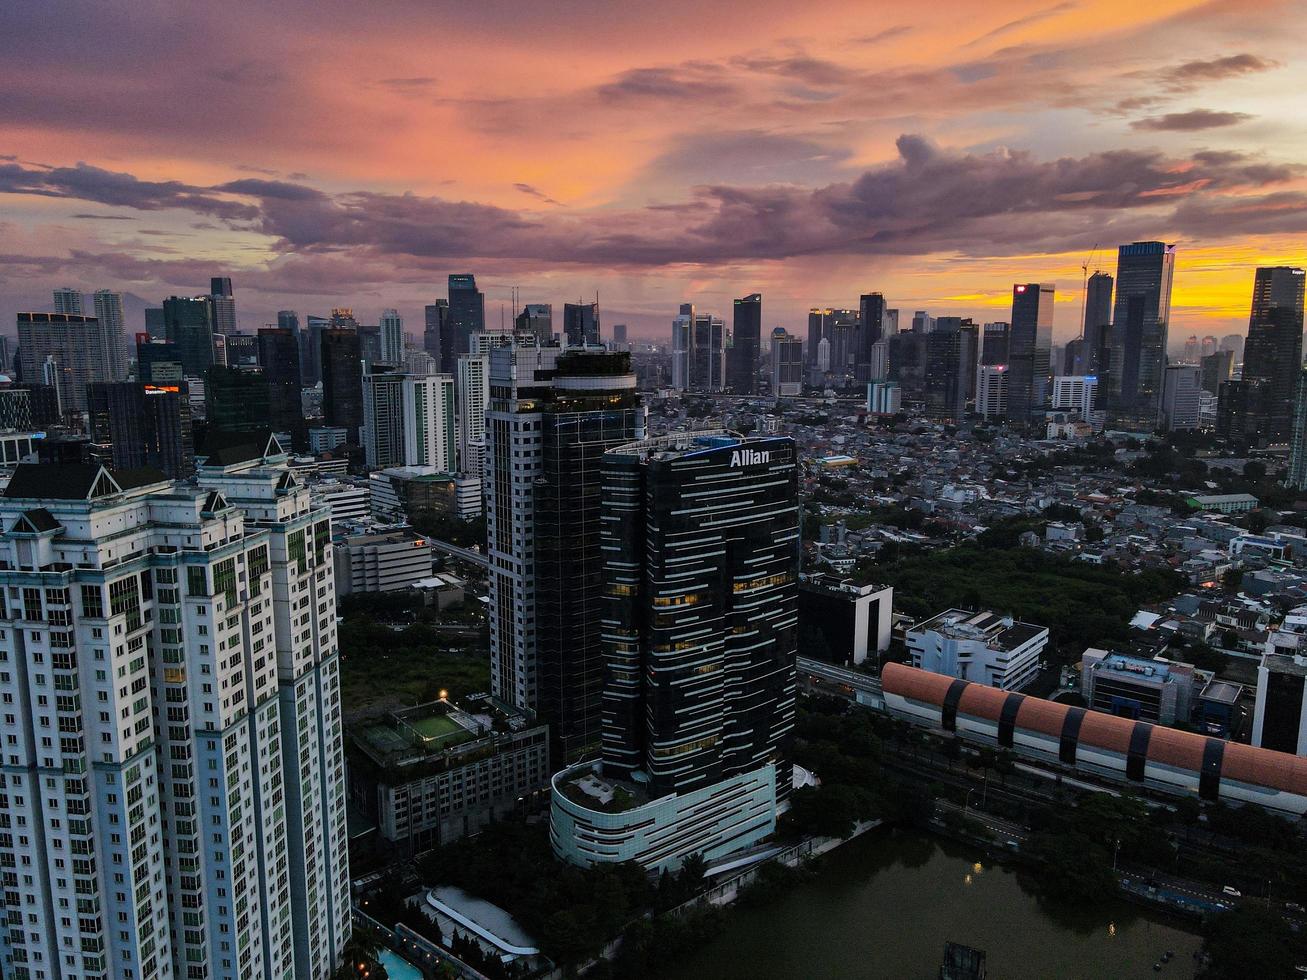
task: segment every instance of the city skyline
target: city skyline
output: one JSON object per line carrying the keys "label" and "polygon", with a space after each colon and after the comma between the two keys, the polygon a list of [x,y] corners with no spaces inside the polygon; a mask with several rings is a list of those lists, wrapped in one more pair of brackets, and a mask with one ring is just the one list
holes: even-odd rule
{"label": "city skyline", "polygon": [[[630,337],[665,341],[680,302],[725,317],[734,297],[764,294],[763,328],[801,332],[808,307],[852,307],[860,294],[878,290],[892,307],[997,320],[1018,281],[1056,284],[1055,343],[1078,333],[1082,262],[1112,272],[1111,249],[1137,239],[1178,244],[1171,335],[1243,333],[1254,267],[1307,264],[1302,136],[1285,123],[1303,76],[1291,46],[1303,13],[1291,5],[1172,1],[1141,10],[1124,4],[991,3],[979,17],[957,2],[908,13],[882,5],[753,5],[746,23],[726,4],[674,13],[576,4],[560,11],[431,9],[397,2],[360,20],[348,6],[236,4],[229,15],[17,6],[0,13],[7,106],[0,118],[0,190],[8,248],[0,259],[0,317],[48,307],[51,288],[111,289],[155,304],[166,295],[200,295],[214,275],[233,279],[242,330],[253,331],[284,309],[323,313],[340,304],[360,308],[369,323],[393,306],[412,331],[451,273],[475,272],[493,327],[516,286],[524,303],[599,297],[604,319],[630,324]],[[207,67],[159,94],[140,66],[185,65],[201,43]],[[87,40],[109,31],[117,40],[91,64],[81,56]],[[440,71],[431,69],[432,35],[439,30]]]}

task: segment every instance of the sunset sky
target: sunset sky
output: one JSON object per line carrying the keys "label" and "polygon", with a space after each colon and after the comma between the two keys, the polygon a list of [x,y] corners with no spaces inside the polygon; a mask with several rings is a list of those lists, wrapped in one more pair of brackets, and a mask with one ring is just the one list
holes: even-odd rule
{"label": "sunset sky", "polygon": [[22,2],[0,3],[0,324],[11,333],[18,308],[49,309],[52,286],[110,287],[146,300],[205,291],[211,274],[233,277],[242,329],[255,330],[285,307],[308,313],[349,305],[365,323],[393,305],[420,334],[422,305],[444,294],[449,272],[475,272],[494,326],[515,285],[526,303],[600,297],[604,323],[629,322],[632,334],[665,340],[679,302],[728,315],[732,297],[762,291],[765,325],[802,330],[810,305],[856,306],[859,292],[881,290],[897,308],[1005,320],[1013,281],[1055,281],[1059,342],[1077,333],[1082,261],[1114,272],[1116,244],[1148,237],[1179,243],[1171,337],[1245,330],[1254,266],[1307,263],[1307,3],[1158,0],[931,2],[508,0],[290,0]]}

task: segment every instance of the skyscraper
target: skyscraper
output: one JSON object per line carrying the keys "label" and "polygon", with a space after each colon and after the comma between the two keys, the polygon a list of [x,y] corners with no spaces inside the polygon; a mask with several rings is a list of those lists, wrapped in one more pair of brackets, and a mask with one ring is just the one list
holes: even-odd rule
{"label": "skyscraper", "polygon": [[301,361],[297,332],[287,327],[261,328],[257,336],[259,361],[262,366],[264,380],[268,384],[269,412],[269,423],[274,433],[290,433],[297,448],[303,443],[305,426],[302,405]]}
{"label": "skyscraper", "polygon": [[[714,861],[753,846],[774,831],[777,802],[788,796],[792,779],[790,745],[795,706],[799,548],[796,447],[789,438],[743,439],[722,433],[652,439],[613,448],[602,459],[603,648],[609,664],[603,693],[602,764],[584,763],[555,776],[550,836],[558,856],[581,865],[632,859],[651,871],[674,868],[692,852]],[[567,791],[588,779],[630,801],[616,816]],[[605,846],[590,846],[600,836]]]}
{"label": "skyscraper", "polygon": [[173,296],[163,301],[166,339],[175,345],[186,376],[202,378],[207,370],[214,362],[214,310],[211,296],[188,298]]}
{"label": "skyscraper", "polygon": [[1307,275],[1302,268],[1280,266],[1276,267],[1260,267],[1256,269],[1250,318],[1250,325],[1266,314],[1272,308],[1289,308],[1295,311],[1301,320],[1304,310],[1304,285]]}
{"label": "skyscraper", "polygon": [[321,332],[321,355],[320,368],[323,387],[323,404],[325,421],[328,426],[346,428],[348,442],[357,446],[363,419],[362,392],[362,363],[357,330],[330,328]]}
{"label": "skyscraper", "polygon": [[93,383],[88,392],[90,403],[101,404],[105,413],[114,469],[133,470],[147,467],[158,470],[169,479],[184,479],[194,471],[194,457],[189,396],[184,382],[180,385],[156,385],[133,382]]}
{"label": "skyscraper", "polygon": [[1307,490],[1307,371],[1300,372],[1295,393],[1289,462],[1285,478],[1286,485],[1300,491]]}
{"label": "skyscraper", "polygon": [[1294,407],[1295,390],[1302,363],[1303,310],[1301,306],[1269,306],[1257,312],[1250,326],[1244,352],[1242,379],[1247,401],[1246,410],[1255,414],[1255,421],[1249,421],[1248,430],[1257,432],[1260,442],[1283,442],[1289,437]]}
{"label": "skyscraper", "polygon": [[105,342],[111,354],[112,381],[126,378],[131,354],[125,328],[122,299],[122,294],[105,289],[95,291],[93,298],[95,315],[105,336]]}
{"label": "skyscraper", "polygon": [[1028,283],[1014,285],[1009,344],[1007,383],[1007,404],[1008,418],[1022,424],[1037,422],[1047,403],[1050,372],[1050,361],[1055,287],[1051,284]]}
{"label": "skyscraper", "polygon": [[486,414],[489,404],[489,355],[468,355],[459,358],[457,383],[458,427],[457,470],[483,481],[485,473],[486,439]]}
{"label": "skyscraper", "polygon": [[600,459],[605,450],[644,435],[645,413],[638,400],[628,354],[518,345],[491,350],[485,490],[490,574],[492,693],[509,703],[533,710],[549,724],[555,759],[559,762],[595,744],[599,736],[603,658],[598,629],[599,606],[604,584],[599,549]]}
{"label": "skyscraper", "polygon": [[981,336],[980,363],[984,365],[1006,365],[1009,359],[1010,343],[1010,324],[1006,322],[996,321],[983,324]]}
{"label": "skyscraper", "polygon": [[[15,832],[0,834],[0,861],[24,870],[5,887],[13,909],[24,909],[24,927],[0,935],[8,974],[18,963],[29,976],[126,977],[330,977],[350,932],[333,585],[328,518],[284,467],[233,464],[199,475],[199,486],[175,485],[149,471],[112,471],[96,466],[20,466],[0,500],[1,583],[7,592],[40,573],[43,585],[1,610],[0,658],[13,667],[0,674],[3,699],[32,723],[6,723],[4,811]],[[302,594],[319,597],[304,615],[272,597]]]}
{"label": "skyscraper", "polygon": [[137,380],[143,383],[164,386],[180,386],[184,377],[179,356],[175,345],[165,340],[152,338],[146,334],[137,334]]}
{"label": "skyscraper", "polygon": [[1119,246],[1113,321],[1109,383],[1109,407],[1114,416],[1128,423],[1152,428],[1157,422],[1166,360],[1167,336],[1176,246],[1154,241]]}
{"label": "skyscraper", "polygon": [[855,380],[862,383],[872,380],[872,348],[884,338],[884,324],[886,305],[884,297],[881,293],[873,292],[860,296],[858,325],[855,346]]}
{"label": "skyscraper", "polygon": [[442,337],[446,334],[449,305],[447,300],[441,299],[424,307],[424,322],[423,345],[424,350],[436,360],[437,365],[443,369],[442,352]]}
{"label": "skyscraper", "polygon": [[84,299],[81,290],[71,287],[63,287],[53,290],[53,301],[56,313],[83,315],[84,311],[83,305]]}
{"label": "skyscraper", "polygon": [[1201,358],[1200,364],[1202,390],[1214,395],[1218,394],[1222,383],[1231,379],[1233,375],[1234,356],[1230,350],[1218,350]]}
{"label": "skyscraper", "polygon": [[628,349],[627,324],[623,323],[613,324],[612,346],[619,351],[623,351]]}
{"label": "skyscraper", "polygon": [[708,391],[721,391],[725,383],[725,349],[726,332],[723,319],[708,314],[697,312],[693,304],[681,304],[679,314],[673,321],[673,345],[672,359],[673,387],[679,390]]}
{"label": "skyscraper", "polygon": [[968,402],[973,398],[976,379],[978,336],[978,328],[971,320],[954,317],[939,317],[936,330],[926,336],[925,399],[926,415],[935,418],[958,420],[964,416]]}
{"label": "skyscraper", "polygon": [[147,307],[144,312],[145,328],[150,337],[160,339],[166,339],[166,321],[162,307]]}
{"label": "skyscraper", "polygon": [[364,423],[363,444],[367,469],[371,470],[401,466],[404,460],[403,375],[383,369],[378,372],[368,372],[363,375],[363,411]]}
{"label": "skyscraper", "polygon": [[1164,383],[1159,415],[1159,426],[1167,431],[1193,430],[1199,428],[1199,413],[1201,386],[1201,369],[1198,365],[1176,364],[1167,366],[1164,377]]}
{"label": "skyscraper", "polygon": [[[472,334],[485,331],[484,295],[477,289],[474,276],[470,274],[455,274],[448,277],[448,332],[442,337],[441,358],[441,371],[452,376],[456,372],[457,357],[470,352],[470,339]],[[446,336],[451,341],[447,345]]]}
{"label": "skyscraper", "polygon": [[569,303],[564,305],[564,341],[566,346],[596,345],[600,343],[601,334],[598,304],[595,302],[587,304],[578,303],[574,304]]}
{"label": "skyscraper", "polygon": [[22,377],[29,383],[43,383],[55,386],[62,412],[82,412],[87,408],[86,387],[90,382],[104,382],[112,379],[112,353],[97,319],[85,315],[35,312],[17,314],[17,329]]}
{"label": "skyscraper", "polygon": [[321,367],[322,363],[322,334],[331,327],[330,319],[308,314],[301,344],[301,370],[302,382],[305,387],[315,386],[322,381]]}
{"label": "skyscraper", "polygon": [[551,304],[526,304],[523,309],[515,318],[514,331],[518,336],[533,338],[538,344],[545,346],[553,343],[552,310]]}
{"label": "skyscraper", "polygon": [[761,320],[762,298],[760,293],[754,293],[734,301],[733,314],[732,346],[727,354],[726,387],[736,394],[751,395],[756,393],[761,341]]}
{"label": "skyscraper", "polygon": [[771,390],[773,397],[792,397],[801,394],[803,382],[803,347],[801,339],[790,334],[781,327],[777,327],[773,332],[771,340]]}
{"label": "skyscraper", "polygon": [[261,371],[247,371],[215,364],[205,373],[204,382],[205,421],[210,429],[231,433],[239,432],[250,433],[267,432],[271,427],[271,415],[269,387]]}
{"label": "skyscraper", "polygon": [[231,279],[227,277],[211,277],[210,299],[212,304],[213,324],[213,332],[226,336],[237,331],[236,311]]}
{"label": "skyscraper", "polygon": [[1084,342],[1081,365],[1085,374],[1106,374],[1110,361],[1110,351],[1114,279],[1112,275],[1102,271],[1097,271],[1088,278],[1086,285],[1084,319],[1082,326],[1082,338]]}
{"label": "skyscraper", "polygon": [[382,311],[379,322],[380,334],[380,361],[387,364],[398,365],[402,363],[404,354],[404,337],[403,320],[395,309],[387,309]]}

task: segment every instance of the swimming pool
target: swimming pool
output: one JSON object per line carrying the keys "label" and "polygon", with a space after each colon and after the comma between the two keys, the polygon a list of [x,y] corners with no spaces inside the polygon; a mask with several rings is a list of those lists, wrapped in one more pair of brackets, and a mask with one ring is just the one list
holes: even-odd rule
{"label": "swimming pool", "polygon": [[423,974],[421,970],[390,949],[384,948],[378,952],[378,959],[385,968],[391,980],[423,980]]}

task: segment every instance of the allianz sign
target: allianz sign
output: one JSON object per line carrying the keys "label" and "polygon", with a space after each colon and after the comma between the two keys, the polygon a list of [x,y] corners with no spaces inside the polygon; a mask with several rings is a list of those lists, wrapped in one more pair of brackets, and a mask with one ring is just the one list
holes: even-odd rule
{"label": "allianz sign", "polygon": [[733,450],[729,466],[736,467],[765,464],[770,461],[770,452],[747,449]]}

